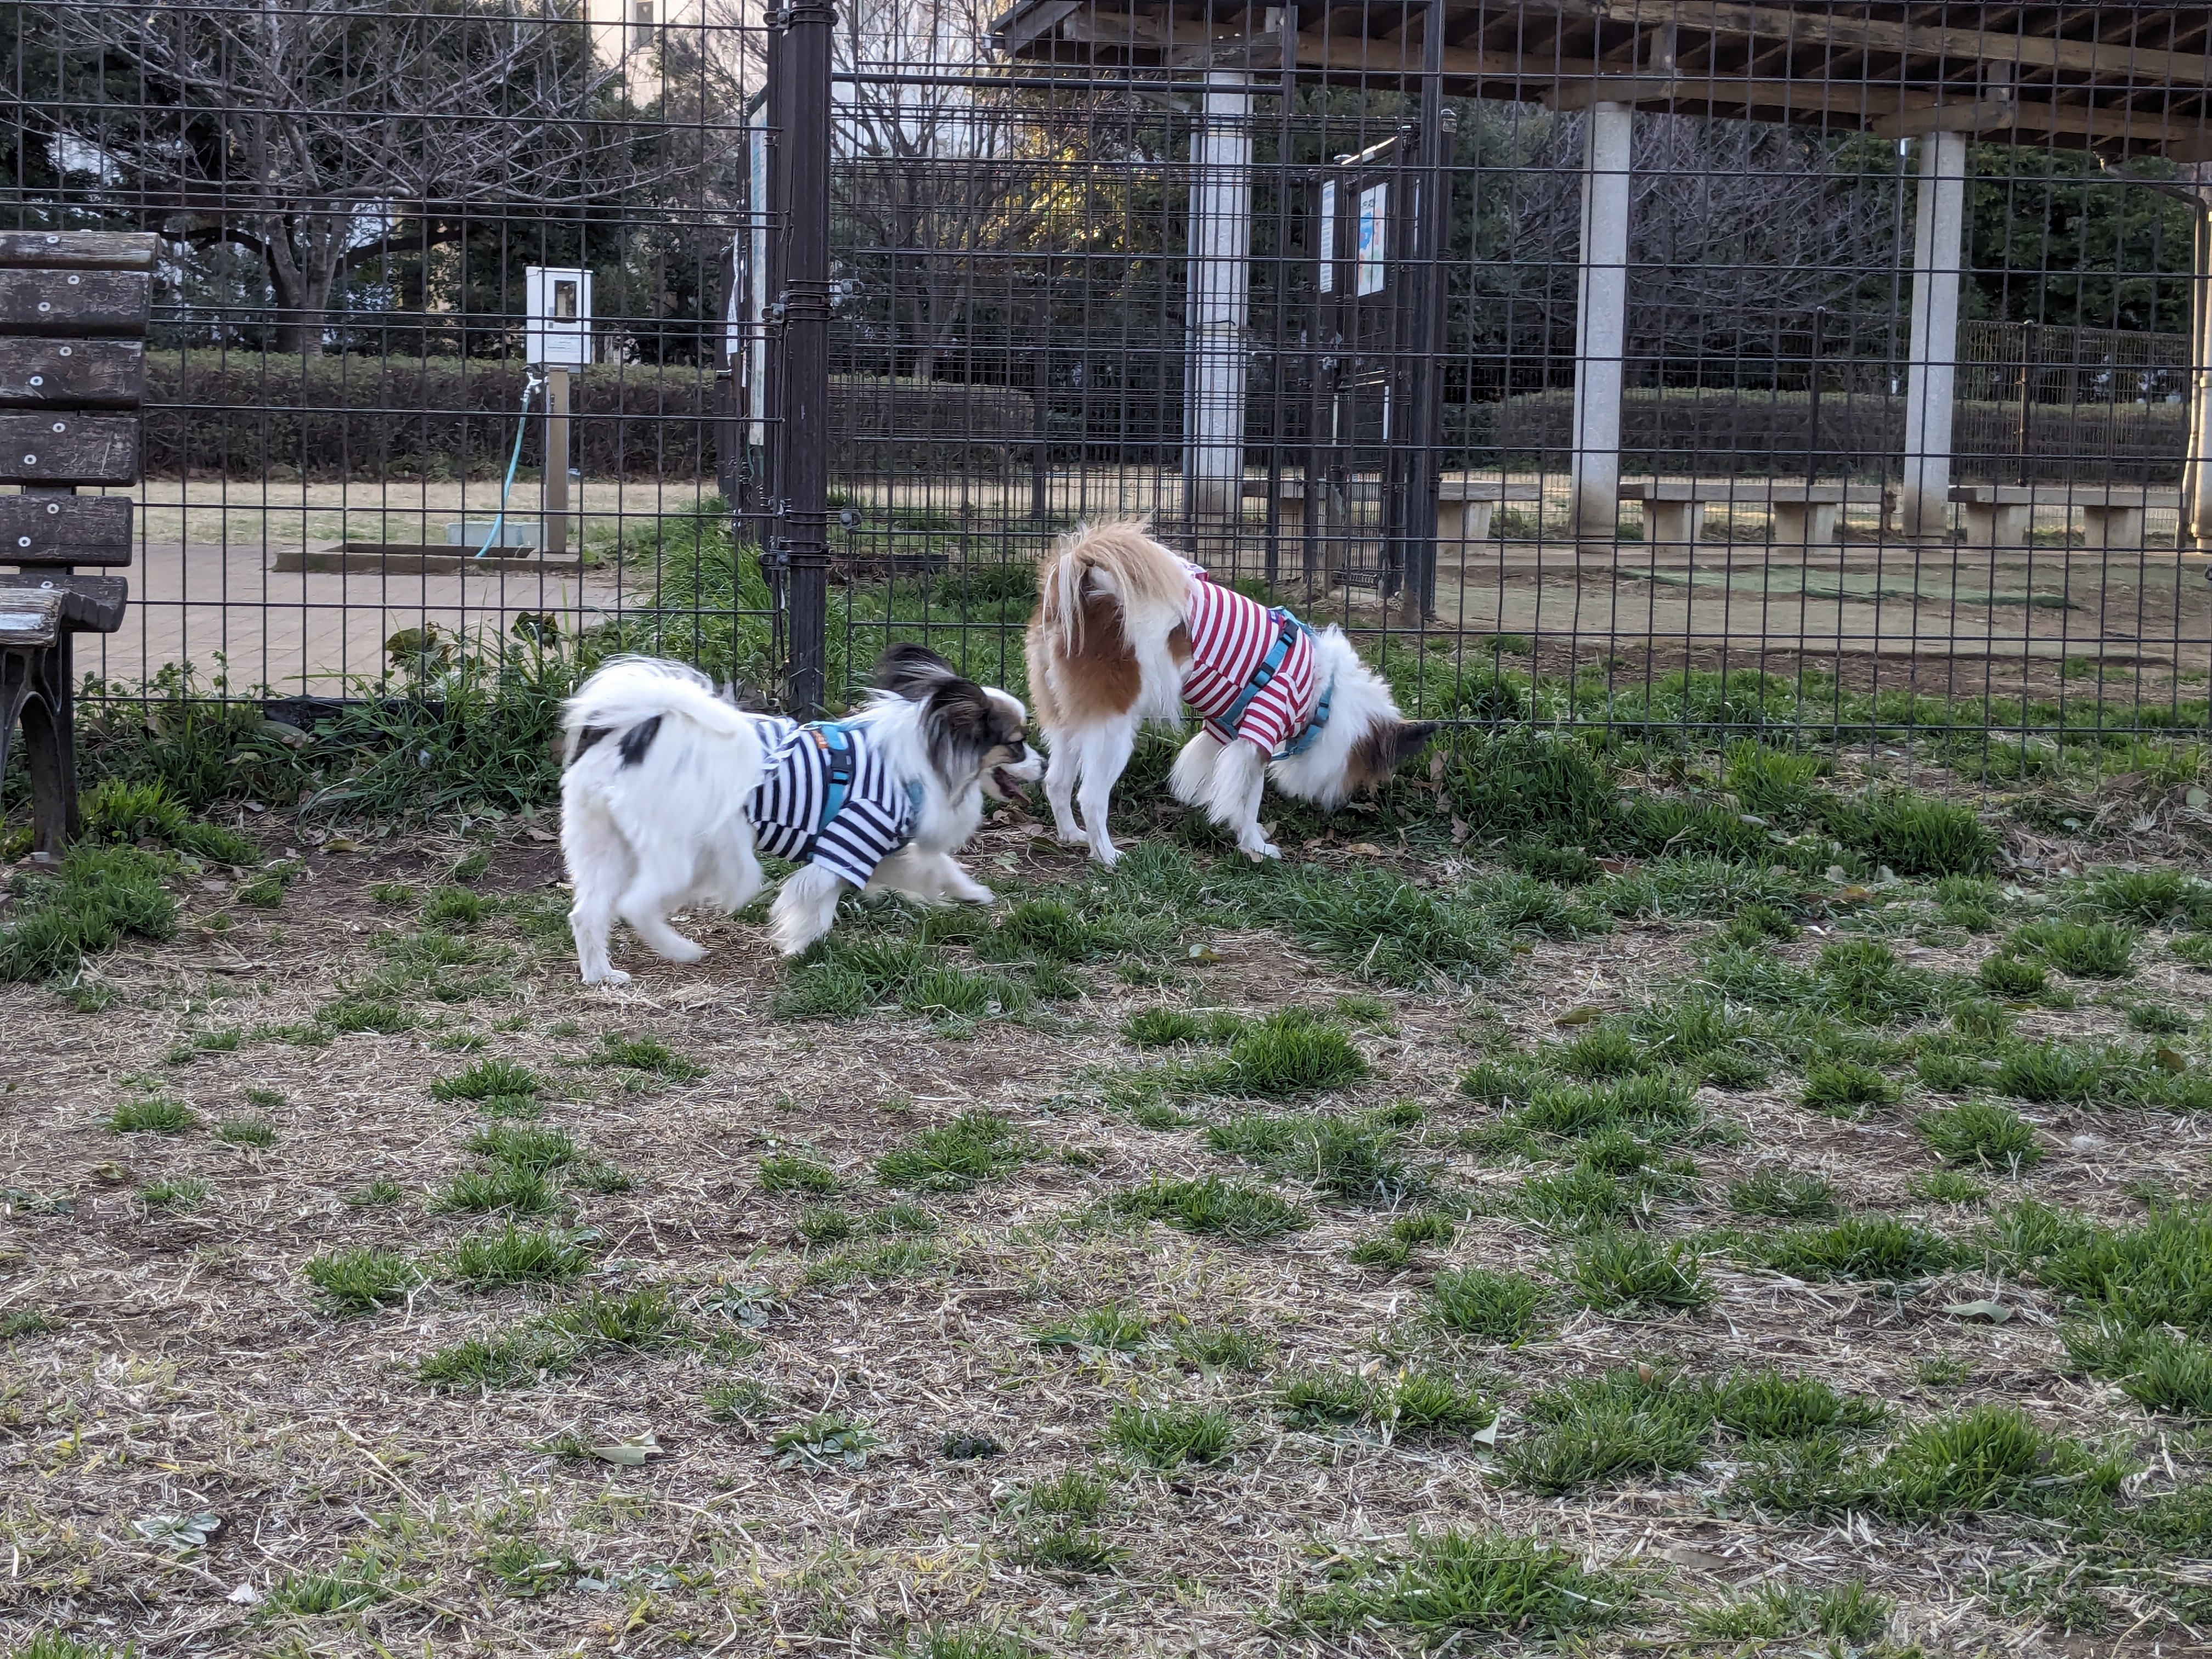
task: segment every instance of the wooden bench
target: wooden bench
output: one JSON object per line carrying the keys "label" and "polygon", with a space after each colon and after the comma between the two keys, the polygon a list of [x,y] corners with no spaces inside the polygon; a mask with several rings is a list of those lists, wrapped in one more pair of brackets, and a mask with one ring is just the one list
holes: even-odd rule
{"label": "wooden bench", "polygon": [[[1439,481],[1437,539],[1440,545],[1482,541],[1489,538],[1497,507],[1506,502],[1540,503],[1543,493],[1538,484],[1509,483],[1500,479],[1447,476]],[[1287,473],[1276,481],[1275,495],[1286,520],[1304,505],[1304,477]],[[1380,498],[1381,483],[1370,477],[1351,480],[1347,492],[1352,501],[1375,501]],[[1248,479],[1244,492],[1248,498],[1266,499],[1268,482]]]}
{"label": "wooden bench", "polygon": [[1684,480],[1631,479],[1620,483],[1619,499],[1643,506],[1646,545],[1694,544],[1700,540],[1705,508],[1710,503],[1765,504],[1772,524],[1771,543],[1783,546],[1826,546],[1840,540],[1843,509],[1848,505],[1881,505],[1885,523],[1894,503],[1894,492],[1883,485],[1758,480]]}
{"label": "wooden bench", "polygon": [[2142,551],[2145,547],[2145,514],[2154,507],[2179,512],[2181,495],[2174,487],[2046,483],[2026,485],[1964,484],[1952,486],[1948,499],[1964,508],[1967,544],[1983,547],[2024,547],[2029,544],[2036,507],[2062,506],[2082,511],[2086,548],[2107,551]]}
{"label": "wooden bench", "polygon": [[74,634],[115,631],[124,620],[128,582],[121,576],[78,574],[77,567],[127,567],[132,556],[132,502],[126,498],[77,495],[76,487],[137,483],[144,349],[156,241],[152,235],[100,233],[0,231],[0,483],[21,485],[21,494],[0,496],[0,768],[20,722],[32,786],[33,859],[56,860],[78,828],[72,705]]}

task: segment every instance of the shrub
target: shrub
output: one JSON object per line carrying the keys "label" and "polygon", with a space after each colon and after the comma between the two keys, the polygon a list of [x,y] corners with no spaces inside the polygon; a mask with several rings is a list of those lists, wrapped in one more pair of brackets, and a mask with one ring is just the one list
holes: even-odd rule
{"label": "shrub", "polygon": [[1977,1163],[1998,1167],[2025,1167],[2039,1161],[2043,1151],[2033,1127],[2008,1108],[1991,1102],[1972,1101],[1927,1113],[1917,1119],[1916,1127],[1938,1156],[1949,1164]]}

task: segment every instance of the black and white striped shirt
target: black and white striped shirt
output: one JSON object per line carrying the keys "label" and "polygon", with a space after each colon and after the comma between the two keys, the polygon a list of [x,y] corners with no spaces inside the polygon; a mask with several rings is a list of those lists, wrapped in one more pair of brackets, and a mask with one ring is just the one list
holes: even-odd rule
{"label": "black and white striped shirt", "polygon": [[810,862],[863,889],[882,860],[910,840],[920,794],[896,779],[864,723],[843,726],[852,750],[852,779],[845,805],[827,825],[819,822],[829,792],[830,745],[817,726],[777,717],[763,717],[769,753],[763,779],[746,806],[761,854],[799,859],[817,834]]}

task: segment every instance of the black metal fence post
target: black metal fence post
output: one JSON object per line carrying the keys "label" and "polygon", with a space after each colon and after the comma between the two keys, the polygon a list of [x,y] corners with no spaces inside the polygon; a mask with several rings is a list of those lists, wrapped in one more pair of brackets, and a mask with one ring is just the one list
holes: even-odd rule
{"label": "black metal fence post", "polygon": [[1442,0],[1433,0],[1425,21],[1424,59],[1417,170],[1420,184],[1421,221],[1418,227],[1418,271],[1413,290],[1415,360],[1413,384],[1413,451],[1407,504],[1406,590],[1402,600],[1405,624],[1417,628],[1436,611],[1438,508],[1443,441],[1443,358],[1446,299],[1446,258],[1450,234],[1451,165],[1457,112],[1445,106],[1442,94],[1445,23]]}
{"label": "black metal fence post", "polygon": [[827,653],[829,270],[831,43],[836,13],[829,0],[798,0],[773,15],[770,68],[772,104],[781,118],[774,186],[781,288],[773,307],[781,322],[776,364],[781,422],[776,447],[776,550],[787,571],[788,653],[786,681],[786,705],[793,713],[810,716],[825,707]]}

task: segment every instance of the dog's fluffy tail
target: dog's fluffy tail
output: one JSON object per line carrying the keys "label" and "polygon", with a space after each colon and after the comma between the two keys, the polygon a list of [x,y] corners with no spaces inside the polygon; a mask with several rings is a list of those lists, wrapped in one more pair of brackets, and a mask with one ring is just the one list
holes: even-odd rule
{"label": "dog's fluffy tail", "polygon": [[1120,602],[1125,617],[1133,611],[1168,611],[1179,615],[1187,602],[1189,580],[1182,561],[1151,537],[1147,522],[1127,520],[1095,526],[1081,526],[1061,538],[1040,565],[1040,623],[1048,640],[1065,655],[1082,652],[1086,591],[1109,593]]}
{"label": "dog's fluffy tail", "polygon": [[587,731],[622,731],[658,716],[678,716],[719,735],[739,735],[750,731],[747,715],[716,692],[709,678],[696,669],[676,661],[638,656],[613,658],[593,673],[563,707],[563,764],[573,763],[581,735]]}

